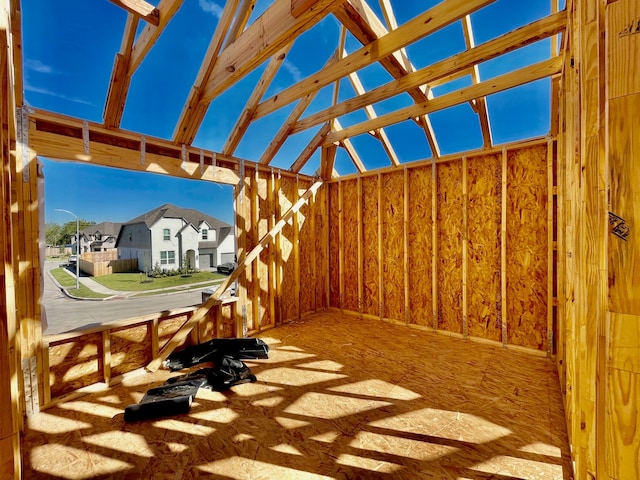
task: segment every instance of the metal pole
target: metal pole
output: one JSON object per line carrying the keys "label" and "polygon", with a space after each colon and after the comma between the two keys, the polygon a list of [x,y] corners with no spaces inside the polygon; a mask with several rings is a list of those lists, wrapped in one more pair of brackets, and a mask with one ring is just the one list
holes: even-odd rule
{"label": "metal pole", "polygon": [[68,210],[62,209],[53,209],[57,211],[65,212],[73,216],[76,220],[76,290],[80,289],[79,288],[79,267],[80,253],[79,248],[80,244],[79,231],[79,217],[72,212]]}

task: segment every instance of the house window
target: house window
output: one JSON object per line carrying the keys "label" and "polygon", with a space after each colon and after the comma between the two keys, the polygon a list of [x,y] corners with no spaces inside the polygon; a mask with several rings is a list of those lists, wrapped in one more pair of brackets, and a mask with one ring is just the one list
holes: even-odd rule
{"label": "house window", "polygon": [[160,263],[163,265],[175,264],[175,251],[161,251],[160,254]]}
{"label": "house window", "polygon": [[163,230],[163,240],[167,240],[166,241],[170,240],[170,229],[166,228],[164,229]]}
{"label": "house window", "polygon": [[203,240],[207,240],[208,238],[208,229],[202,229],[202,238]]}

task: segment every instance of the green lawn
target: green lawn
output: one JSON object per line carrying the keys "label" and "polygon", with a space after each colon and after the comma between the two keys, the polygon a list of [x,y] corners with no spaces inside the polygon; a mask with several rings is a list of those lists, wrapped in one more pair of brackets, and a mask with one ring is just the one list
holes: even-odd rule
{"label": "green lawn", "polygon": [[59,285],[63,287],[72,296],[80,298],[105,298],[110,295],[107,295],[94,292],[85,286],[80,281],[79,289],[75,289],[76,283],[75,278],[66,273],[64,268],[59,268],[51,269],[51,275],[55,278]]}
{"label": "green lawn", "polygon": [[122,291],[143,291],[179,287],[195,283],[210,282],[226,278],[226,276],[217,273],[209,272],[201,272],[192,274],[186,278],[179,275],[156,278],[151,278],[141,273],[119,273],[103,276],[93,278],[93,280],[113,290]]}

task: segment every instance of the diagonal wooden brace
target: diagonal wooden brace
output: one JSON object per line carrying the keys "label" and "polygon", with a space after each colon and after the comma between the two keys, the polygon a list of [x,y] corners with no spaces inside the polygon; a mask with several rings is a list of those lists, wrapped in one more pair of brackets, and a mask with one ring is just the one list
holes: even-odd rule
{"label": "diagonal wooden brace", "polygon": [[161,350],[158,352],[158,356],[147,365],[146,369],[151,372],[157,371],[170,354],[181,344],[194,328],[206,315],[209,310],[216,305],[221,303],[220,298],[230,285],[240,277],[240,276],[252,263],[284,227],[287,223],[308,201],[310,197],[316,193],[323,183],[322,181],[317,181],[304,193],[278,221],[270,231],[263,236],[258,244],[247,254],[243,263],[239,265],[236,269],[218,288],[203,305],[200,306],[194,313],[180,328]]}

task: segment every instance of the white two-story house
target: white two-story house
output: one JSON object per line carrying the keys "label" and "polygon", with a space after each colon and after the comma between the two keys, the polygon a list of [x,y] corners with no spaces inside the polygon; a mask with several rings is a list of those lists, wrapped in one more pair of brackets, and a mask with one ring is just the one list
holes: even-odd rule
{"label": "white two-story house", "polygon": [[147,272],[155,268],[166,270],[176,270],[184,267],[202,270],[212,270],[219,264],[235,260],[235,239],[232,226],[194,209],[186,209],[166,204],[141,215],[123,224],[116,244],[119,259],[137,258],[139,271]]}

